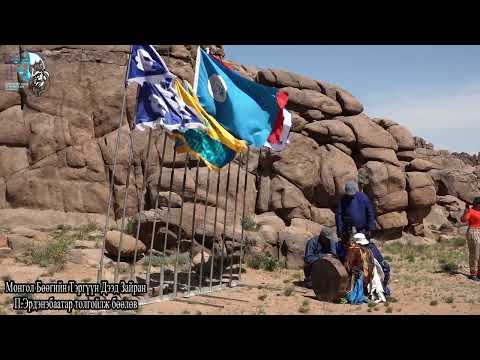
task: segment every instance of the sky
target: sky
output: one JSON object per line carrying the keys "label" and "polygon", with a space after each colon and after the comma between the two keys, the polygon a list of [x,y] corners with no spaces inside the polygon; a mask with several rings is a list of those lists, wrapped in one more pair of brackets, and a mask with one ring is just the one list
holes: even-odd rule
{"label": "sky", "polygon": [[460,152],[479,153],[480,146],[480,45],[465,46],[381,45],[372,46],[360,45],[304,45],[225,45],[226,59],[260,68],[277,68],[297,73],[313,79],[326,81],[337,85],[349,91],[362,103],[368,116],[389,118],[409,128],[414,135],[422,137],[434,144],[436,149],[443,149]]}

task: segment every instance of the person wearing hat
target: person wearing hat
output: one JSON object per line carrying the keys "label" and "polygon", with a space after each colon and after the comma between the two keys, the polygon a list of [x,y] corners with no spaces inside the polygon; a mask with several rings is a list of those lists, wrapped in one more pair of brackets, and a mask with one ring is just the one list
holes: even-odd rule
{"label": "person wearing hat", "polygon": [[369,239],[371,236],[371,232],[376,229],[375,222],[375,214],[373,206],[370,200],[366,194],[358,190],[357,184],[353,181],[348,181],[345,186],[345,194],[341,199],[337,207],[335,217],[336,221],[337,235],[343,239],[355,226],[356,232],[363,232]]}
{"label": "person wearing hat", "polygon": [[391,292],[388,287],[388,283],[390,278],[390,266],[381,253],[377,246],[373,242],[369,241],[363,233],[358,233],[354,235],[354,242],[359,245],[369,250],[375,259],[381,267],[384,274],[384,278],[382,284],[385,296],[391,296]]}
{"label": "person wearing hat", "polygon": [[480,281],[480,197],[476,197],[473,202],[473,208],[468,204],[466,204],[465,210],[461,220],[466,223],[468,223],[467,241],[469,252],[470,278],[475,281]]}
{"label": "person wearing hat", "polygon": [[332,256],[336,254],[337,241],[334,236],[333,231],[326,227],[323,227],[319,235],[315,236],[309,240],[306,245],[304,259],[304,272],[305,278],[304,282],[306,287],[310,289],[312,288],[311,273],[313,263],[319,259],[324,256]]}

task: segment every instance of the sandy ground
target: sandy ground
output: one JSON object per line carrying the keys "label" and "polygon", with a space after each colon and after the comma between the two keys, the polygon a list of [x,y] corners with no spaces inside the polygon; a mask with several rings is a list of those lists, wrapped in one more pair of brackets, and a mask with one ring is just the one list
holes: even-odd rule
{"label": "sandy ground", "polygon": [[[392,267],[391,287],[393,298],[389,303],[374,306],[366,304],[362,305],[334,304],[317,301],[312,290],[302,288],[303,273],[299,270],[282,269],[271,272],[247,268],[242,277],[241,285],[216,291],[206,296],[196,296],[175,301],[162,301],[142,306],[139,310],[124,312],[124,314],[183,315],[281,315],[295,315],[364,314],[368,315],[385,314],[395,315],[410,314],[480,314],[480,284],[467,279],[466,250],[464,245],[436,245],[427,247],[387,246],[383,250]],[[99,253],[98,249],[76,249],[88,256],[88,262],[77,264],[69,261],[61,271],[53,272],[48,268],[35,265],[25,265],[11,256],[0,258],[0,275],[2,280],[12,279],[18,282],[33,282],[38,279],[47,282],[54,282],[60,279],[92,282],[96,279],[97,270],[96,263]],[[0,296],[0,314],[25,313],[12,310],[12,294],[5,294],[2,289]],[[458,267],[455,272],[448,273],[441,270],[445,263],[455,263]],[[111,268],[106,271],[105,279],[112,281],[114,273]],[[35,314],[61,314],[66,312],[52,311],[43,311]],[[56,298],[73,298],[73,295],[55,295]],[[34,298],[44,298],[49,296],[36,294]],[[74,315],[87,313],[83,311],[73,311]],[[183,301],[194,301],[200,304],[191,304]],[[127,276],[122,273],[121,278]],[[118,314],[123,312],[112,312]]]}

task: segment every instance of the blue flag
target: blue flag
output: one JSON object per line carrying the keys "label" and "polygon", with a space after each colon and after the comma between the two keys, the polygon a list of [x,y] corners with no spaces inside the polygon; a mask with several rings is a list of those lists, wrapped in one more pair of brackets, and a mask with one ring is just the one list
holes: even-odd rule
{"label": "blue flag", "polygon": [[262,85],[245,78],[227,67],[219,61],[215,60],[200,48],[197,61],[198,77],[197,95],[203,108],[211,115],[226,129],[237,138],[245,141],[256,148],[262,148],[275,128],[280,128],[283,123],[283,108],[285,104],[278,100],[279,90],[275,88]]}
{"label": "blue flag", "polygon": [[162,84],[163,87],[170,87],[175,77],[168,69],[165,63],[156,50],[150,45],[132,45],[132,52],[130,58],[130,65],[128,77],[128,81],[138,82],[142,86],[144,82],[157,83]]}
{"label": "blue flag", "polygon": [[182,131],[189,129],[206,129],[206,127],[192,109],[188,108],[178,96],[173,88],[165,89],[159,84],[152,84],[146,81],[140,88],[137,100],[137,108],[136,123],[137,127],[141,129],[145,127],[154,127],[155,124],[158,124],[170,132],[175,130]]}

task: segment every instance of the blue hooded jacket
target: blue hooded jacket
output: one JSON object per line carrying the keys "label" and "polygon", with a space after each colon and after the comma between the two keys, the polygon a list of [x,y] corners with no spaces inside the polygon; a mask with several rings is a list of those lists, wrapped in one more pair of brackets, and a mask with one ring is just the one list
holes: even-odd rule
{"label": "blue hooded jacket", "polygon": [[[375,213],[371,202],[367,195],[362,192],[358,192],[352,197],[344,196],[339,203],[336,210],[336,220],[337,234],[341,234],[350,226],[355,226],[357,232],[367,231],[371,231],[375,230]],[[348,222],[352,222],[349,225]]]}

